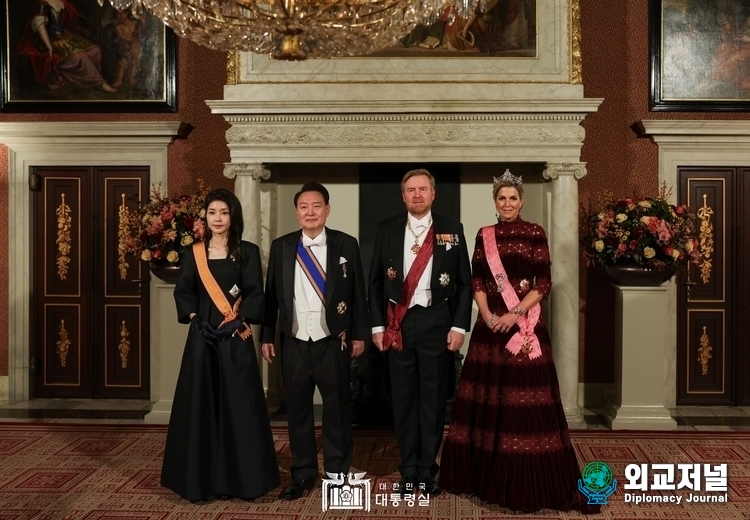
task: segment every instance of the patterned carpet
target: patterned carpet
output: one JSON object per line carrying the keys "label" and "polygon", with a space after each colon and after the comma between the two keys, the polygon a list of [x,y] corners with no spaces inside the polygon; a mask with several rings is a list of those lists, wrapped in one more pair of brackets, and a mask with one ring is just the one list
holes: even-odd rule
{"label": "patterned carpet", "polygon": [[[158,484],[166,428],[158,426],[92,425],[0,422],[0,520],[123,520],[260,520],[333,519],[337,520],[414,518],[441,520],[474,520],[500,518],[564,519],[583,517],[579,514],[547,511],[521,516],[482,503],[472,498],[442,494],[426,505],[384,505],[376,503],[382,485],[389,486],[397,479],[398,454],[392,431],[355,429],[354,470],[366,471],[372,487],[371,512],[347,510],[322,511],[320,483],[313,493],[296,502],[277,501],[278,491],[254,502],[233,500],[194,505],[181,499]],[[575,431],[571,434],[581,463],[603,461],[610,465],[620,485],[597,518],[614,520],[651,519],[750,519],[750,432],[639,432]],[[644,503],[638,505],[624,500],[625,466],[631,463],[728,463],[728,503]],[[287,436],[283,428],[275,428],[274,433],[284,484],[288,484],[290,459]],[[688,493],[680,491],[638,492],[653,495],[681,494],[686,501]]]}

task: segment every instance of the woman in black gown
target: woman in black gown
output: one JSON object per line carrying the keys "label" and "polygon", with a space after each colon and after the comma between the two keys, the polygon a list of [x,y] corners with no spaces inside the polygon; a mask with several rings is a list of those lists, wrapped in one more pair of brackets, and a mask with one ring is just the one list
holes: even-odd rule
{"label": "woman in black gown", "polygon": [[[260,323],[263,317],[264,301],[259,247],[242,240],[243,220],[239,199],[229,190],[219,189],[209,193],[206,199],[206,229],[204,240],[184,252],[174,293],[179,321],[190,325],[173,402],[160,483],[191,502],[234,497],[248,500],[265,494],[280,485],[280,476],[254,344],[247,323]],[[224,315],[214,301],[223,297],[234,310]],[[199,266],[205,265],[217,284],[206,283],[206,272],[199,274]],[[213,296],[209,292],[212,284],[216,291]]]}
{"label": "woman in black gown", "polygon": [[[581,475],[562,406],[549,334],[539,315],[539,303],[551,290],[550,259],[546,236],[541,226],[522,220],[519,214],[523,201],[523,189],[520,178],[507,172],[494,182],[493,195],[498,214],[498,223],[478,232],[472,264],[472,282],[474,295],[480,314],[472,334],[451,416],[450,426],[441,457],[440,485],[450,493],[474,495],[484,501],[517,511],[530,512],[542,509],[577,510],[587,514],[599,513],[599,505],[589,505],[576,486]],[[498,261],[506,272],[500,271]]]}

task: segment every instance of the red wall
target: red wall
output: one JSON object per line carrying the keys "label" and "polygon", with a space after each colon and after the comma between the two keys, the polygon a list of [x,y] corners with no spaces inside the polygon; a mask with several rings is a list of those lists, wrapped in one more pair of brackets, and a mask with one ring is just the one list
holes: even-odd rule
{"label": "red wall", "polygon": [[[204,100],[223,99],[223,87],[226,77],[226,53],[207,50],[190,42],[180,40],[178,52],[178,112],[165,114],[138,113],[116,114],[62,114],[34,113],[16,114],[0,113],[0,122],[79,121],[149,121],[180,120],[194,127],[185,139],[180,139],[168,148],[169,176],[168,182],[170,193],[184,193],[193,190],[195,178],[202,177],[208,186],[231,188],[234,182],[223,177],[223,163],[230,161],[224,135],[229,125],[219,116],[212,115]],[[0,219],[8,222],[8,148],[0,144]],[[9,276],[7,247],[0,249],[0,316],[8,316],[8,284]],[[8,348],[4,342],[0,342],[0,375],[8,375]],[[8,338],[8,319],[0,319],[0,338]],[[8,244],[8,226],[0,226],[0,244]]]}
{"label": "red wall", "polygon": [[[630,126],[643,119],[750,119],[748,113],[649,113],[649,69],[648,2],[641,0],[606,2],[599,0],[581,0],[584,93],[586,97],[605,98],[598,111],[584,121],[586,137],[582,151],[582,160],[587,163],[588,174],[580,183],[580,202],[585,205],[605,188],[617,195],[654,195],[657,189],[658,153],[656,145],[646,138],[639,138]],[[207,50],[182,40],[179,47],[178,113],[171,114],[0,114],[0,121],[22,121],[181,120],[195,127],[187,138],[176,141],[169,149],[169,183],[172,194],[186,192],[194,186],[193,179],[200,175],[210,187],[231,187],[233,182],[223,177],[223,163],[230,159],[223,135],[228,127],[221,117],[211,115],[204,99],[221,99],[226,75],[226,59],[223,53]],[[581,376],[583,381],[594,383],[611,383],[614,379],[614,291],[599,272],[581,266]],[[0,146],[0,216],[7,220],[8,175],[7,168],[7,148]],[[8,288],[8,266],[7,249],[0,251],[0,316],[7,316]],[[8,348],[0,344],[0,376],[8,373]],[[0,320],[0,338],[7,338],[7,320]],[[0,226],[0,244],[8,241],[7,227]]]}
{"label": "red wall", "polygon": [[[658,147],[648,138],[639,138],[630,126],[643,119],[750,119],[748,113],[720,113],[650,112],[649,47],[648,2],[641,0],[606,2],[599,0],[581,0],[584,97],[605,98],[598,111],[583,122],[586,133],[581,160],[587,163],[587,176],[580,181],[580,202],[584,205],[597,200],[597,194],[609,189],[617,196],[636,194],[654,196],[658,189]],[[581,266],[581,347],[585,353],[581,356],[582,380],[591,383],[610,383],[614,381],[614,289],[598,271]]]}

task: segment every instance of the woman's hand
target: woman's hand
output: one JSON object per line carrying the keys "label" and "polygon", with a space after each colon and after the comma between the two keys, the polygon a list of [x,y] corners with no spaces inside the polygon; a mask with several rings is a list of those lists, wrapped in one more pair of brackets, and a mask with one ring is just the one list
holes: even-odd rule
{"label": "woman's hand", "polygon": [[493,332],[507,333],[516,323],[518,319],[518,316],[512,312],[509,312],[497,318],[494,323],[492,328]]}

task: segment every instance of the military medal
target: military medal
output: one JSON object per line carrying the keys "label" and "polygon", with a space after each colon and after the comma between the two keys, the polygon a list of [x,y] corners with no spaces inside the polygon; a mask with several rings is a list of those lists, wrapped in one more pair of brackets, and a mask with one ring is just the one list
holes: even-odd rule
{"label": "military medal", "polygon": [[418,233],[416,233],[412,227],[409,219],[407,217],[407,227],[411,233],[414,239],[414,244],[410,249],[414,255],[418,255],[421,249],[421,245],[419,243],[419,239],[432,225],[432,217],[431,215],[427,226]]}

